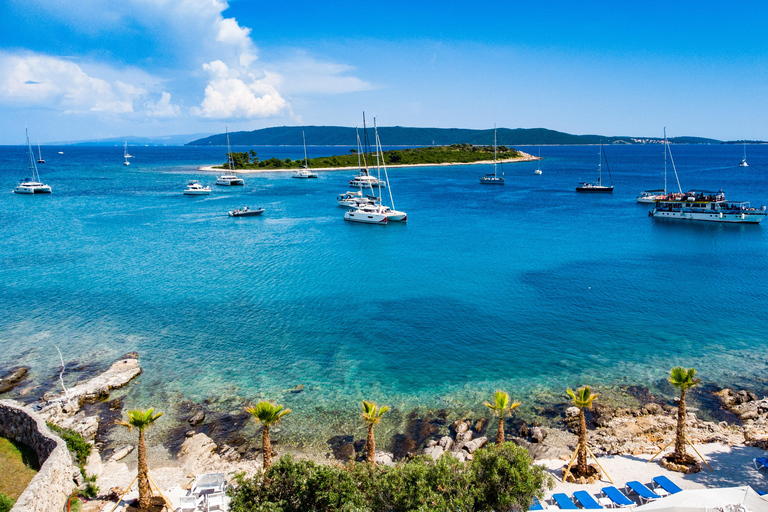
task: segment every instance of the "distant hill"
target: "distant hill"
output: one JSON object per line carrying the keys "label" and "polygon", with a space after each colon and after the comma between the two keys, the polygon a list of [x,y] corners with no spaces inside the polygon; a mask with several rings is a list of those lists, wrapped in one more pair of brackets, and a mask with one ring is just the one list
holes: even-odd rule
{"label": "distant hill", "polygon": [[[356,129],[351,127],[327,126],[284,126],[229,133],[230,144],[240,146],[269,145],[301,145],[303,131],[308,145],[356,145]],[[475,145],[487,145],[493,143],[494,129],[480,130],[452,128],[419,128],[394,126],[396,127],[378,127],[381,143],[388,146],[414,146],[445,145],[467,143]],[[522,145],[563,145],[596,144],[600,141],[604,144],[621,143],[632,144],[647,143],[640,141],[659,142],[660,138],[614,137],[595,135],[575,135],[542,128],[527,129],[519,128],[515,129],[499,128],[497,132],[498,144],[511,146]],[[199,146],[226,146],[226,134],[217,134],[191,141],[186,145]],[[720,144],[719,140],[693,137],[679,137],[668,139],[673,143],[702,144]],[[369,127],[369,138],[372,138],[372,131]]]}
{"label": "distant hill", "polygon": [[48,144],[55,145],[92,146],[108,146],[123,145],[125,141],[130,145],[169,146],[181,146],[186,145],[190,140],[211,135],[203,133],[195,134],[150,137],[128,136],[89,140],[62,142],[54,142]]}

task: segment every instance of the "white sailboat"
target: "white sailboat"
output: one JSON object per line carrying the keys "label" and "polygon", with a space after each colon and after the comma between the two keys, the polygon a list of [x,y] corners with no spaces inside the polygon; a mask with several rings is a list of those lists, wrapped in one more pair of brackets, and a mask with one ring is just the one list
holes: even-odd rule
{"label": "white sailboat", "polygon": [[506,184],[505,183],[504,174],[502,169],[502,175],[500,178],[497,173],[497,147],[496,126],[494,126],[494,174],[487,174],[484,176],[480,177],[480,184],[502,185]]}
{"label": "white sailboat", "polygon": [[243,186],[245,181],[241,178],[237,177],[234,171],[234,164],[231,152],[230,142],[228,134],[228,128],[226,129],[227,147],[227,153],[229,173],[218,177],[215,183],[221,186]]}
{"label": "white sailboat", "polygon": [[127,158],[132,158],[133,156],[134,155],[130,155],[127,151],[127,142],[128,141],[124,142],[124,160],[123,164],[124,166],[128,166],[131,164],[130,163]]}
{"label": "white sailboat", "polygon": [[26,133],[29,159],[30,162],[29,169],[31,176],[24,179],[16,186],[13,192],[19,194],[28,194],[51,193],[51,187],[41,182],[31,146],[27,129]]}
{"label": "white sailboat", "polygon": [[293,174],[293,178],[305,179],[312,178],[318,178],[318,174],[310,171],[309,168],[307,155],[306,148],[306,143],[304,131],[302,131],[303,144],[304,148],[304,157],[305,155],[304,166],[300,170]]}
{"label": "white sailboat", "polygon": [[541,158],[540,153],[540,149],[539,147],[539,152],[538,159],[537,168],[534,173],[536,175],[541,175],[542,173],[542,171],[540,167]]}
{"label": "white sailboat", "polygon": [[39,139],[38,141],[38,158],[37,163],[40,164],[44,164],[45,162],[45,161],[42,157],[41,153]]}
{"label": "white sailboat", "polygon": [[640,194],[636,199],[638,203],[644,203],[653,204],[657,201],[665,198],[667,194],[667,152],[672,162],[673,168],[677,182],[679,191],[682,192],[678,177],[666,135],[666,131],[664,127],[664,188],[662,189],[647,190],[640,193]]}
{"label": "white sailboat", "polygon": [[[404,212],[396,210],[393,198],[391,187],[389,183],[387,171],[381,144],[377,129],[376,118],[374,118],[375,143],[377,154],[377,165],[379,182],[381,183],[381,169],[383,168],[385,177],[386,187],[389,193],[391,208],[382,204],[384,203],[379,199],[379,204],[383,209],[388,221],[398,221],[407,222],[407,214]],[[379,187],[379,198],[381,198],[381,184]]]}
{"label": "white sailboat", "polygon": [[[374,224],[382,224],[386,225],[389,219],[388,208],[382,206],[379,197],[367,196],[370,201],[353,205],[351,210],[345,212],[344,220],[352,222]],[[370,188],[372,195],[374,183],[380,186],[385,182],[369,175],[368,165],[365,159],[365,153],[362,154],[364,168],[360,167],[360,175],[355,180],[362,177],[371,178],[359,185],[361,189],[365,187]],[[367,151],[369,147],[367,133],[365,126],[365,118],[363,113],[364,133],[365,144],[363,148]],[[360,140],[358,134],[358,144],[360,147]],[[350,185],[356,186],[350,181]],[[377,150],[377,160],[379,156]]]}
{"label": "white sailboat", "polygon": [[607,169],[610,177],[610,170],[608,166],[607,158],[602,147],[602,142],[600,141],[598,156],[599,156],[598,171],[598,178],[597,182],[584,182],[579,184],[576,188],[576,192],[601,193],[612,193],[614,188],[611,176],[611,185],[609,186],[603,184],[602,179],[602,161],[605,159]]}
{"label": "white sailboat", "polygon": [[739,164],[740,167],[747,167],[749,166],[746,159],[746,141],[744,144],[744,156],[742,160]]}

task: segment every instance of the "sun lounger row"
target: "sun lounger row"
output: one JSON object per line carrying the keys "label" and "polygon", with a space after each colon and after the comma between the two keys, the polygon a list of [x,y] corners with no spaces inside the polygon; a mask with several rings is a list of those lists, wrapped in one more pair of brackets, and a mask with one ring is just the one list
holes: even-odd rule
{"label": "sun lounger row", "polygon": [[[639,502],[643,504],[668,495],[683,491],[680,487],[665,476],[658,476],[653,478],[652,489],[638,481],[627,482],[623,491],[614,486],[604,487],[600,496],[594,496],[585,490],[575,491],[571,497],[564,493],[556,493],[552,495],[552,499],[560,510],[578,510],[580,505],[582,509],[594,510],[606,508],[628,507],[637,504],[627,496],[636,495]],[[536,499],[530,510],[544,510],[544,506]]]}

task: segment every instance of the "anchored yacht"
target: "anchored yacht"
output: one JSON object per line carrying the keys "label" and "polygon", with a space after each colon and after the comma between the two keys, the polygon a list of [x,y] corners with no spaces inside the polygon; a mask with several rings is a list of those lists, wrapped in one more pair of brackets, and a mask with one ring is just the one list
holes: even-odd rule
{"label": "anchored yacht", "polygon": [[38,194],[43,193],[50,194],[52,191],[50,186],[45,184],[40,181],[39,173],[35,162],[35,158],[32,150],[27,129],[26,135],[27,137],[28,150],[30,163],[29,166],[31,177],[24,178],[14,189],[13,192],[19,194]]}
{"label": "anchored yacht", "polygon": [[216,185],[225,186],[244,186],[244,180],[235,175],[234,168],[234,164],[231,151],[230,143],[228,135],[228,128],[226,133],[227,141],[227,151],[228,165],[230,173],[218,177],[216,181]]}
{"label": "anchored yacht", "polygon": [[184,195],[209,195],[211,192],[211,188],[208,186],[204,187],[195,180],[190,180],[187,185],[187,188],[183,192]]}

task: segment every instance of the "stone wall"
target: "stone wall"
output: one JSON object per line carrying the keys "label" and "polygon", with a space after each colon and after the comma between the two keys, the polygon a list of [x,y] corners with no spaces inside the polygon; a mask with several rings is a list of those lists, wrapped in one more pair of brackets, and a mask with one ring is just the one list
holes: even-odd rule
{"label": "stone wall", "polygon": [[12,400],[0,400],[0,436],[25,444],[34,450],[41,465],[40,470],[16,502],[11,512],[60,512],[76,486],[72,477],[78,472],[73,463],[65,442],[51,431],[40,416],[22,404]]}

